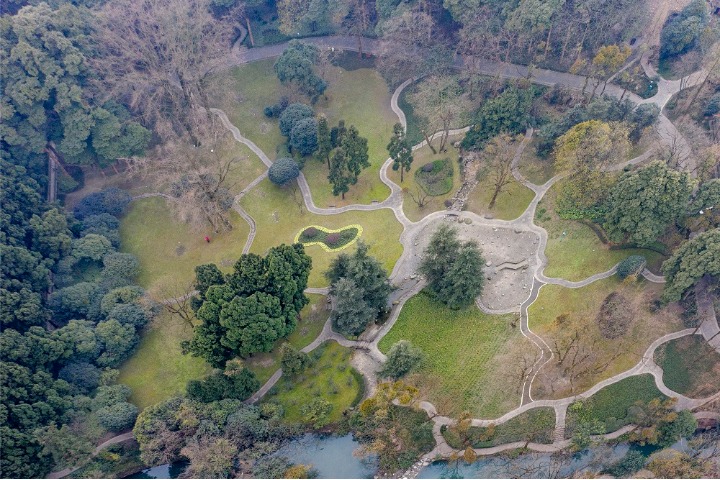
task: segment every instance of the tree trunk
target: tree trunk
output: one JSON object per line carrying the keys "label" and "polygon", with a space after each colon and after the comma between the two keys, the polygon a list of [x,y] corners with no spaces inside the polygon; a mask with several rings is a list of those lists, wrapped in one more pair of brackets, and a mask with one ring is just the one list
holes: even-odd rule
{"label": "tree trunk", "polygon": [[400,172],[401,180],[400,178],[401,183],[403,183],[404,177],[404,172],[405,168],[404,165],[401,165]]}
{"label": "tree trunk", "polygon": [[248,17],[246,17],[246,23],[250,40],[251,46],[254,47],[254,45],[255,47],[253,34],[250,22]]}
{"label": "tree trunk", "polygon": [[345,198],[345,192],[341,192],[341,199],[344,200]]}
{"label": "tree trunk", "polygon": [[602,91],[601,89],[600,95],[603,95],[606,89],[606,87],[608,82],[609,81],[605,80],[603,86]]}
{"label": "tree trunk", "polygon": [[363,56],[363,50],[362,37],[361,33],[358,33],[357,37],[358,47],[359,57],[362,58]]}
{"label": "tree trunk", "polygon": [[546,43],[545,47],[544,54],[545,59],[547,59],[548,52],[550,44],[551,35],[553,27],[553,24],[551,23],[549,28],[547,37],[546,38]]}
{"label": "tree trunk", "polygon": [[433,146],[432,147],[431,141],[426,132],[427,131],[423,129],[422,132],[427,143],[427,144],[433,153],[433,154],[437,154],[437,152]]}
{"label": "tree trunk", "polygon": [[493,209],[495,205],[496,201],[497,198],[500,192],[501,188],[496,186],[495,190],[492,197],[488,207],[489,209]]}

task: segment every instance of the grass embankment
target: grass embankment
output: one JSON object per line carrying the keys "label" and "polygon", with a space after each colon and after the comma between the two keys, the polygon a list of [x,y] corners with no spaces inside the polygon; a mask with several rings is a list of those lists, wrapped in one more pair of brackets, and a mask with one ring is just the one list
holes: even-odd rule
{"label": "grass embankment", "polygon": [[455,449],[464,449],[468,446],[475,448],[485,448],[520,441],[530,441],[536,443],[552,443],[555,424],[555,414],[554,409],[546,407],[529,410],[501,424],[489,427],[470,427],[465,435],[459,432],[456,427],[449,427],[443,430],[443,435],[450,446]]}
{"label": "grass embankment", "polygon": [[692,335],[673,340],[659,347],[655,354],[655,361],[663,370],[663,381],[668,388],[683,395],[693,398],[702,398],[712,395],[720,390],[720,354],[706,342],[701,335]]}
{"label": "grass embankment", "polygon": [[[458,162],[458,151],[450,145],[445,153],[433,154],[429,147],[425,146],[413,152],[413,160],[410,171],[404,172],[404,181],[400,183],[400,172],[388,168],[387,172],[389,178],[403,189],[403,211],[410,220],[418,221],[429,214],[446,208],[444,202],[452,197],[460,187],[461,179],[460,170]],[[425,164],[444,159],[448,159],[453,172],[449,180],[452,185],[446,193],[435,196],[428,195],[418,183],[416,177],[416,172]],[[419,195],[424,197],[425,204],[421,209],[412,197],[418,198]],[[449,139],[450,144],[462,137],[456,136]]]}
{"label": "grass embankment", "polygon": [[364,387],[360,382],[362,378],[350,365],[351,349],[342,346],[332,341],[324,343],[310,354],[314,364],[294,378],[283,377],[267,396],[265,400],[281,404],[285,410],[285,420],[292,422],[304,422],[299,409],[312,400],[318,398],[325,399],[333,405],[328,418],[328,423],[338,422],[342,417],[343,412],[357,402]]}
{"label": "grass embankment", "polygon": [[[387,270],[391,271],[402,252],[402,246],[399,241],[402,227],[390,209],[371,211],[353,211],[335,215],[324,216],[311,214],[294,202],[292,194],[285,188],[277,187],[266,179],[242,199],[242,207],[255,219],[257,226],[257,234],[250,252],[262,254],[270,247],[282,243],[292,243],[298,231],[309,225],[321,225],[329,229],[337,229],[356,224],[361,225],[363,230],[361,239],[370,246],[369,254],[379,259]],[[306,247],[306,251],[313,259],[313,268],[310,275],[309,287],[321,287],[329,285],[323,275],[333,259],[342,252],[326,252],[318,245]],[[350,253],[357,247],[353,245],[342,251]]]}
{"label": "grass embankment", "polygon": [[[553,348],[557,342],[563,352],[567,350],[562,346],[572,344],[572,337],[577,333],[579,337],[562,365],[557,364],[558,355],[542,369],[534,385],[533,395],[537,398],[560,398],[573,394],[581,393],[601,381],[629,369],[636,364],[653,341],[663,335],[682,328],[676,306],[672,305],[656,311],[652,305],[662,292],[662,286],[643,281],[631,284],[622,282],[614,276],[577,289],[572,289],[554,285],[545,285],[541,290],[537,300],[529,307],[529,326]],[[613,291],[622,296],[622,302],[628,309],[628,325],[624,333],[613,339],[604,337],[597,317],[605,300]],[[573,358],[586,358],[572,370],[575,374],[564,372],[572,364]]]}
{"label": "grass embankment", "polygon": [[532,140],[527,144],[521,156],[518,168],[523,177],[532,183],[539,185],[543,185],[555,175],[553,159],[550,157],[546,158],[542,158],[537,155],[537,146],[539,142],[537,136],[534,136]]}
{"label": "grass embankment", "polygon": [[[588,399],[583,401],[582,416],[582,421],[597,421],[603,424],[605,428],[602,433],[610,433],[632,422],[631,408],[638,402],[646,403],[656,398],[665,399],[666,397],[656,388],[653,375],[646,374],[638,376],[633,376],[611,385],[600,390]],[[571,437],[575,426],[580,421],[580,417],[571,404],[568,410],[566,424],[566,437]]]}
{"label": "grass embankment", "polygon": [[579,281],[598,273],[606,271],[622,260],[632,255],[641,255],[647,258],[649,268],[657,274],[665,257],[659,253],[651,250],[634,248],[622,249],[612,249],[601,241],[597,234],[587,225],[578,221],[561,219],[555,212],[555,196],[562,182],[557,182],[539,204],[536,214],[536,223],[546,229],[548,233],[548,241],[545,251],[548,261],[544,274],[549,277],[558,277],[573,281]]}
{"label": "grass embankment", "polygon": [[518,405],[520,396],[514,372],[520,355],[512,354],[514,348],[531,348],[518,331],[510,324],[517,318],[512,315],[497,316],[484,314],[474,306],[458,311],[450,310],[433,300],[425,293],[420,293],[405,304],[395,325],[380,342],[379,348],[386,353],[394,343],[400,340],[408,340],[422,349],[426,357],[423,365],[418,372],[409,376],[406,381],[419,387],[421,391],[421,397],[433,403],[442,414],[456,416],[469,410],[474,417],[492,418],[502,415]]}
{"label": "grass embankment", "polygon": [[[351,187],[344,200],[333,196],[327,177],[327,167],[324,162],[307,157],[303,171],[310,185],[314,201],[319,207],[338,206],[353,203],[370,203],[374,200],[383,201],[391,191],[379,180],[379,169],[388,156],[386,146],[397,118],[390,108],[390,93],[383,79],[375,70],[364,68],[348,71],[339,67],[329,66],[325,75],[329,85],[325,95],[313,107],[316,113],[325,115],[330,125],[334,127],[340,119],[344,119],[347,125],[355,125],[362,136],[368,139],[370,167],[361,174],[357,184]],[[273,161],[276,157],[276,150],[286,140],[280,133],[276,119],[266,118],[263,113],[264,107],[276,103],[286,90],[276,78],[273,66],[275,58],[241,66],[214,78],[212,97],[216,106],[224,110],[231,121],[243,135],[257,144]],[[299,98],[300,102],[309,104],[309,100]]]}

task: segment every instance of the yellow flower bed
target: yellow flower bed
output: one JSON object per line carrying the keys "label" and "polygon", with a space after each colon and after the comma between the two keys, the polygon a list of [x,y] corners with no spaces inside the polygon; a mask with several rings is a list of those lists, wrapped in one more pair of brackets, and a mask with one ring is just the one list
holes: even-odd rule
{"label": "yellow flower bed", "polygon": [[[345,249],[354,244],[363,232],[362,226],[358,224],[352,224],[335,230],[316,225],[311,225],[303,228],[295,235],[294,243],[301,243],[305,246],[319,245],[325,252],[333,252]],[[338,233],[353,228],[357,229],[357,234],[353,239],[343,246],[335,248],[330,248],[327,244],[322,241],[300,242],[300,238],[303,232],[310,228],[314,228],[327,234]]]}

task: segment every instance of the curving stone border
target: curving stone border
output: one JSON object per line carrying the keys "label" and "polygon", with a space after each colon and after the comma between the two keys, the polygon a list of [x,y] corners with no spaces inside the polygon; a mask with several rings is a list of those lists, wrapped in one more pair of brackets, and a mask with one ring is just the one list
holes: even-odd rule
{"label": "curving stone border", "polygon": [[[326,252],[337,252],[345,249],[357,242],[363,232],[363,227],[358,224],[353,224],[337,229],[328,229],[328,228],[316,225],[310,225],[302,228],[296,235],[294,239],[294,243],[300,243],[305,246],[311,246],[318,245]],[[355,228],[357,231],[355,237],[346,244],[340,247],[334,248],[329,247],[328,245],[321,241],[305,242],[300,242],[300,237],[304,231],[309,228],[315,228],[327,234],[343,232],[348,229]]]}

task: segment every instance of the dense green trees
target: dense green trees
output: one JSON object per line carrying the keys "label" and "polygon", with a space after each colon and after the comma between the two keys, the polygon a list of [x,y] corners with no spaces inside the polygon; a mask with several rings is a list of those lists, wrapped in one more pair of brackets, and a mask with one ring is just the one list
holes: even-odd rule
{"label": "dense green trees", "polygon": [[435,297],[453,309],[458,309],[471,305],[482,290],[484,279],[482,272],[484,261],[477,243],[473,241],[461,242],[458,238],[457,230],[443,223],[432,236],[429,244],[423,255],[419,270],[424,275],[428,282],[428,287]]}
{"label": "dense green trees", "polygon": [[388,298],[392,288],[389,282],[387,273],[378,260],[368,255],[368,246],[363,242],[358,242],[357,250],[351,255],[343,253],[333,260],[329,269],[325,274],[331,285],[330,292],[335,300],[332,317],[334,327],[340,332],[347,335],[358,335],[387,308]]}
{"label": "dense green trees", "polygon": [[202,402],[207,403],[228,399],[244,400],[248,398],[260,387],[260,383],[256,378],[254,373],[244,368],[237,373],[232,375],[228,375],[222,372],[213,374],[203,380],[192,380],[188,382],[187,387],[188,398]]}
{"label": "dense green trees", "polygon": [[716,228],[702,233],[680,245],[663,265],[662,270],[666,278],[666,283],[663,298],[667,301],[678,301],[686,291],[705,275],[710,275],[716,277],[720,276],[720,229]]}
{"label": "dense green trees", "polygon": [[676,56],[685,52],[695,45],[709,20],[709,15],[707,9],[706,2],[699,0],[694,0],[677,15],[671,16],[663,27],[661,32],[660,47],[660,54],[661,58],[668,58]]}
{"label": "dense green trees", "polygon": [[[152,315],[152,308],[141,302],[142,288],[136,296],[117,295],[127,312],[103,309],[103,301],[117,284],[130,285],[137,271],[137,260],[131,255],[117,253],[112,243],[97,230],[86,229],[83,223],[67,217],[58,209],[43,203],[38,184],[26,175],[26,170],[0,159],[0,180],[3,210],[0,226],[0,316],[3,325],[0,340],[1,382],[3,387],[0,396],[4,410],[0,456],[2,475],[10,477],[42,477],[53,467],[63,467],[83,458],[106,429],[126,428],[135,419],[126,402],[130,389],[120,389],[119,394],[105,395],[114,374],[110,368],[116,366],[130,354],[138,339],[138,331]],[[116,217],[103,213],[115,221],[101,218],[102,231],[118,238]],[[118,215],[125,206],[114,204],[112,211]],[[56,327],[53,331],[46,330],[48,320]],[[81,207],[79,216],[84,220],[98,215],[83,216]],[[90,208],[96,207],[88,201],[80,202]],[[50,286],[56,289],[48,295]]]}
{"label": "dense green trees", "polygon": [[313,101],[323,94],[327,87],[327,83],[317,73],[316,66],[319,60],[319,53],[318,48],[313,45],[303,43],[294,39],[283,52],[274,65],[274,68],[279,80],[284,84],[290,84],[294,86],[313,100]]}
{"label": "dense green trees", "polygon": [[300,121],[308,118],[312,118],[314,115],[312,108],[301,103],[293,103],[283,110],[279,117],[279,125],[280,131],[285,137],[290,137],[293,127]]}
{"label": "dense green trees", "polygon": [[283,245],[272,248],[264,258],[254,254],[244,255],[236,262],[233,272],[224,278],[218,275],[219,270],[214,265],[197,267],[198,278],[196,283],[203,303],[195,302],[198,307],[196,315],[203,323],[195,328],[193,340],[183,343],[184,350],[207,360],[211,365],[219,367],[234,356],[247,357],[253,353],[271,350],[277,340],[288,335],[294,330],[299,312],[309,301],[304,294],[311,266],[311,258],[304,253],[303,245],[297,244],[291,246]]}
{"label": "dense green trees", "polygon": [[343,199],[345,194],[349,191],[349,187],[357,182],[359,176],[362,170],[370,166],[369,160],[367,139],[360,136],[357,129],[352,124],[341,137],[338,148],[335,150],[330,162],[330,168],[328,178],[333,188],[333,196],[340,194]]}
{"label": "dense green trees", "polygon": [[412,148],[407,139],[405,131],[403,127],[400,123],[396,123],[393,128],[393,135],[387,147],[390,157],[393,160],[392,169],[396,171],[400,170],[401,184],[403,181],[405,172],[410,170],[413,161]]}
{"label": "dense green trees", "polygon": [[528,125],[528,115],[536,91],[534,87],[523,89],[512,84],[499,95],[485,102],[477,113],[473,125],[466,135],[462,142],[463,149],[482,149],[487,141],[501,133],[516,134],[522,132]]}
{"label": "dense green trees", "polygon": [[611,188],[608,196],[604,227],[611,240],[618,242],[630,242],[640,246],[648,246],[657,240],[671,224],[680,218],[685,212],[689,197],[693,187],[689,174],[676,171],[670,168],[664,162],[656,161],[636,171],[626,173]]}
{"label": "dense green trees", "polygon": [[112,106],[105,108],[96,103],[88,85],[94,74],[88,66],[88,56],[92,55],[94,48],[89,38],[92,30],[92,15],[86,8],[64,4],[55,9],[43,3],[36,6],[26,6],[13,16],[3,16],[2,23],[0,69],[3,73],[3,109],[6,113],[0,138],[3,149],[10,152],[18,163],[27,166],[39,179],[41,175],[38,166],[45,161],[44,151],[49,142],[57,143],[59,152],[66,162],[84,164],[97,162],[103,167],[119,158],[142,153],[150,138],[149,132],[126,116],[116,114]]}

